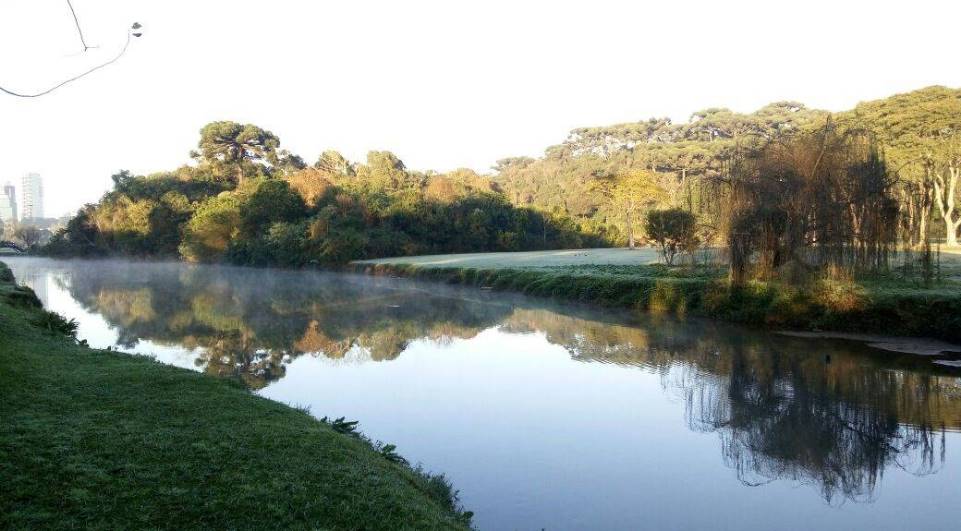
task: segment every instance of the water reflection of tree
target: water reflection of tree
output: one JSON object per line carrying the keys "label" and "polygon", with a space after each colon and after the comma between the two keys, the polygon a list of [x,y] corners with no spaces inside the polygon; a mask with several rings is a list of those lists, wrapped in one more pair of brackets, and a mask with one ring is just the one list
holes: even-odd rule
{"label": "water reflection of tree", "polygon": [[708,322],[685,324],[667,320],[630,325],[604,312],[543,309],[522,301],[515,304],[423,291],[414,284],[402,289],[370,279],[359,280],[291,272],[172,265],[75,270],[68,287],[75,298],[118,328],[122,342],[142,338],[201,350],[197,363],[211,374],[239,376],[255,389],[284,376],[288,362],[306,353],[338,359],[360,350],[368,361],[394,360],[413,340],[428,339],[442,343],[497,325],[507,332],[541,332],[552,343],[565,346],[574,360],[641,366],[660,375],[663,387],[684,402],[687,423],[692,430],[719,434],[723,459],[744,484],[757,485],[776,480],[813,484],[829,502],[872,500],[884,471],[896,466],[915,474],[934,473],[944,461],[944,430],[961,428],[961,386],[958,379],[924,365],[898,364],[853,345],[832,349],[830,358],[810,352],[811,342],[742,330]]}
{"label": "water reflection of tree", "polygon": [[427,338],[443,343],[454,337],[468,338],[503,318],[511,308],[500,304],[475,304],[457,297],[406,289],[367,279],[346,280],[341,276],[235,268],[189,267],[177,264],[146,264],[135,267],[106,263],[100,267],[76,269],[63,284],[86,309],[100,313],[118,332],[118,344],[132,349],[141,338],[161,344],[182,346],[198,350],[197,365],[210,374],[241,377],[249,387],[258,388],[284,376],[286,363],[304,354],[340,359],[351,349],[362,351],[368,360],[379,361],[395,359],[413,339]]}
{"label": "water reflection of tree", "polygon": [[758,485],[779,479],[816,485],[828,502],[871,501],[884,471],[893,466],[917,475],[936,472],[945,460],[945,430],[961,427],[961,385],[956,377],[935,374],[923,365],[894,371],[886,361],[853,344],[847,350],[832,350],[830,358],[809,352],[811,343],[704,323],[695,332],[690,326],[670,321],[656,322],[644,327],[611,326],[550,313],[516,311],[508,325],[514,330],[544,329],[551,341],[565,345],[575,359],[641,365],[658,372],[666,389],[684,401],[686,421],[692,430],[719,434],[724,461],[746,485]]}
{"label": "water reflection of tree", "polygon": [[[735,359],[729,376],[714,379],[715,386],[700,385],[683,389],[688,395],[686,414],[692,428],[719,432],[725,464],[735,469],[740,480],[747,484],[759,484],[779,478],[818,485],[827,501],[849,499],[863,501],[871,499],[880,476],[888,465],[911,466],[914,473],[931,473],[941,461],[935,459],[935,447],[942,442],[929,418],[901,419],[896,404],[882,399],[889,393],[898,393],[901,385],[890,372],[872,371],[874,381],[859,389],[861,401],[848,401],[827,384],[822,371],[806,370],[796,358],[771,352],[771,372],[759,371],[754,359]],[[910,420],[913,424],[902,424],[902,420]]]}

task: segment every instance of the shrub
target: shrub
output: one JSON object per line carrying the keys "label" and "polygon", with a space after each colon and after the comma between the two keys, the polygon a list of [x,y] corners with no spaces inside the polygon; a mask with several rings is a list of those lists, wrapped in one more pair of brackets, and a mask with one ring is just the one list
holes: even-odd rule
{"label": "shrub", "polygon": [[17,286],[10,291],[6,295],[7,302],[11,305],[26,308],[42,308],[42,303],[31,288],[24,286]]}
{"label": "shrub", "polygon": [[694,215],[689,212],[679,209],[667,209],[665,210],[652,210],[647,214],[645,228],[651,243],[657,246],[668,265],[672,265],[677,252],[692,252],[697,248],[698,242],[696,235],[696,221]]}
{"label": "shrub", "polygon": [[30,322],[43,330],[53,333],[66,336],[75,340],[78,324],[74,319],[67,320],[57,313],[41,310],[37,317]]}

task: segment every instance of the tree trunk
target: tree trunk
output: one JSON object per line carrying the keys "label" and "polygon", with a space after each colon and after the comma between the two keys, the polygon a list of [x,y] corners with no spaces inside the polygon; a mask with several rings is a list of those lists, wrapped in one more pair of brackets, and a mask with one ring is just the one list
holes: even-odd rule
{"label": "tree trunk", "polygon": [[922,206],[919,216],[918,227],[918,246],[922,246],[929,242],[927,221],[930,215],[931,208],[931,204],[929,203]]}
{"label": "tree trunk", "polygon": [[730,259],[730,280],[732,287],[739,288],[745,284],[746,280],[747,267],[750,253],[748,242],[744,234],[734,233],[729,237]]}
{"label": "tree trunk", "polygon": [[957,181],[961,173],[961,167],[955,167],[953,166],[948,168],[948,180],[946,184],[943,175],[939,173],[935,174],[934,184],[935,190],[935,199],[944,222],[946,230],[946,245],[951,246],[958,246],[958,241],[957,234],[958,230],[961,225],[961,218],[955,220],[955,196]]}
{"label": "tree trunk", "polygon": [[926,175],[926,178],[920,181],[919,186],[919,193],[917,199],[917,215],[916,248],[922,248],[929,242],[928,225],[927,223],[930,216],[933,205],[932,193],[930,179],[930,175]]}
{"label": "tree trunk", "polygon": [[901,199],[899,203],[899,217],[903,220],[903,224],[901,228],[901,238],[906,243],[909,248],[913,248],[915,245],[914,235],[915,237],[915,216],[916,210],[913,191],[906,192],[902,189],[900,193]]}

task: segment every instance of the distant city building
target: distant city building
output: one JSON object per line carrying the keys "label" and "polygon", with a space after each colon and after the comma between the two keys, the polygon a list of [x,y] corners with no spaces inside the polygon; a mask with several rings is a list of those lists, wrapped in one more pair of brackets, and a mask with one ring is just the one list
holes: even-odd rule
{"label": "distant city building", "polygon": [[21,214],[19,218],[23,221],[42,218],[44,217],[43,199],[43,189],[41,176],[36,173],[28,173],[23,177],[21,194],[22,194]]}
{"label": "distant city building", "polygon": [[4,224],[15,224],[18,218],[17,211],[16,190],[14,186],[9,182],[4,185],[0,191],[0,221]]}

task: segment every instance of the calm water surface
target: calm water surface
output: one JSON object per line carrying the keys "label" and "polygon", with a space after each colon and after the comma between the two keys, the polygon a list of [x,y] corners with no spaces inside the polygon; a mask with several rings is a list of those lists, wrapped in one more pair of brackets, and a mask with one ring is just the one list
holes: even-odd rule
{"label": "calm water surface", "polygon": [[789,338],[708,322],[681,322],[566,306],[509,295],[405,281],[319,273],[122,262],[71,262],[5,257],[20,281],[34,288],[48,307],[80,322],[79,335],[92,345],[151,355],[164,362],[220,376],[240,377],[260,395],[310,409],[314,415],[358,419],[367,436],[397,445],[399,453],[430,470],[447,473],[482,529],[960,529],[961,521],[961,382],[957,373],[908,356],[893,356],[849,342]]}

